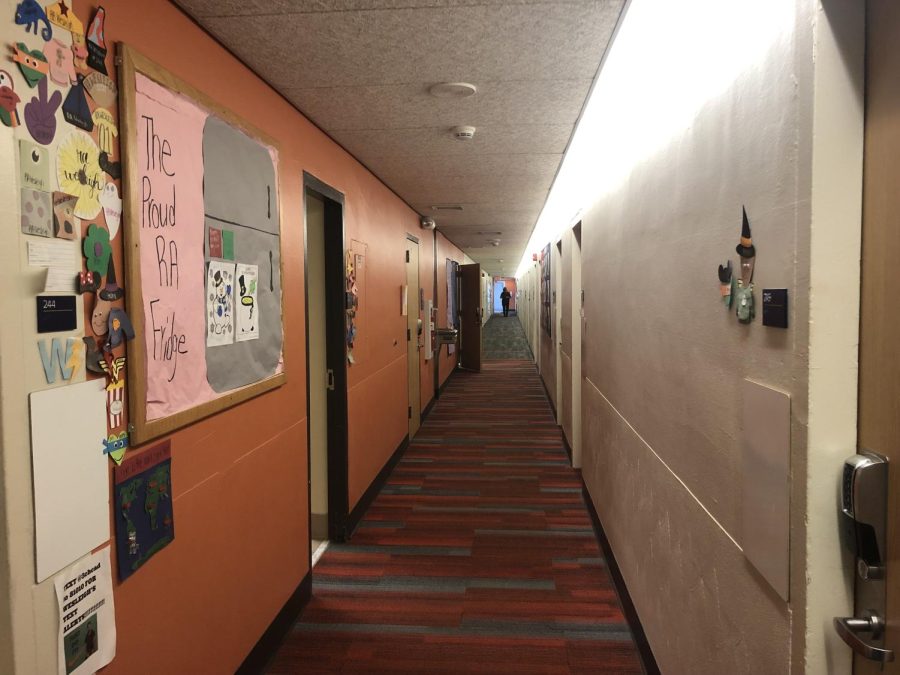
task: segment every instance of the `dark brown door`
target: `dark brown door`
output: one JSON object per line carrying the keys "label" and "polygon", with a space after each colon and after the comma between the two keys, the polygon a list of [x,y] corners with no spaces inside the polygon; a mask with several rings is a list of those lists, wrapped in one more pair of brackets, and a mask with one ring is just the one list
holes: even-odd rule
{"label": "dark brown door", "polygon": [[[887,519],[887,559],[885,580],[887,628],[883,646],[900,651],[900,355],[900,319],[893,302],[900,275],[900,186],[900,45],[900,4],[894,0],[872,0],[867,5],[867,84],[864,180],[859,415],[859,447],[886,456],[890,462]],[[900,660],[882,665],[856,655],[853,668],[857,675],[873,673],[900,673]],[[857,606],[857,617],[868,607]],[[857,604],[864,602],[857,588]]]}
{"label": "dark brown door", "polygon": [[460,346],[460,367],[469,370],[480,371],[481,367],[482,335],[482,320],[483,314],[481,284],[481,272],[479,264],[460,265]]}

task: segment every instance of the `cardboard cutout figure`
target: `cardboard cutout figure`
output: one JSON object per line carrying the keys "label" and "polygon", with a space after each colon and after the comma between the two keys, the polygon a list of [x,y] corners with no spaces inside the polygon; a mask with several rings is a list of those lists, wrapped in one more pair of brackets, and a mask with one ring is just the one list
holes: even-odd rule
{"label": "cardboard cutout figure", "polygon": [[730,308],[732,299],[732,295],[734,282],[731,261],[729,260],[725,266],[719,265],[718,272],[720,283],[720,292],[725,306]]}
{"label": "cardboard cutout figure", "polygon": [[735,249],[740,257],[741,277],[735,296],[737,319],[742,323],[750,323],[756,315],[753,300],[753,287],[752,283],[756,252],[752,240],[749,222],[744,207],[743,212],[742,232],[740,242]]}

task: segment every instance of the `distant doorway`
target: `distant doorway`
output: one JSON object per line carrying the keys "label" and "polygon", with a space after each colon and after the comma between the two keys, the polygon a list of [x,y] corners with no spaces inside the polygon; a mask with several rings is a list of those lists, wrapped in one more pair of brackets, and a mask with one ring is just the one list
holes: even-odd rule
{"label": "distant doorway", "polygon": [[494,277],[493,282],[493,314],[503,314],[502,300],[501,295],[504,288],[508,289],[510,293],[509,315],[514,315],[516,312],[516,306],[517,284],[515,278]]}
{"label": "distant doorway", "polygon": [[324,542],[345,540],[348,516],[347,381],[345,337],[344,288],[344,248],[343,195],[304,172],[304,231],[307,373],[307,435],[308,447],[310,558],[312,564],[317,551],[321,554]]}

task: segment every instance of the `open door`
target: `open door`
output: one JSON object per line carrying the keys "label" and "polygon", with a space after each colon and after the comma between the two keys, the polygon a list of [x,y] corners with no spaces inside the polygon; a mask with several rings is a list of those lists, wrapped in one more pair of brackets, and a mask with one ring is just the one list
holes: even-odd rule
{"label": "open door", "polygon": [[469,370],[480,372],[481,367],[482,337],[482,318],[483,314],[480,264],[460,265],[460,329],[461,333],[460,344],[460,367]]}
{"label": "open door", "polygon": [[408,385],[408,434],[411,441],[419,429],[421,421],[420,400],[420,355],[422,328],[423,324],[420,314],[419,267],[419,240],[407,234],[406,249],[406,277],[407,295],[406,299],[407,329]]}

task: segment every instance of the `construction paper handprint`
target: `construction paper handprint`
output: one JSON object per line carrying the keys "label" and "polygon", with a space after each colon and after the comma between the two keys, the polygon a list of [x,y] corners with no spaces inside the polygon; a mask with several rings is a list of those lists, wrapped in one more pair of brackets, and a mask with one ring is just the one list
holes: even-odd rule
{"label": "construction paper handprint", "polygon": [[38,97],[32,97],[30,102],[25,105],[24,110],[25,125],[35,141],[43,145],[50,145],[55,135],[57,125],[56,112],[62,101],[62,94],[57,90],[48,98],[48,85],[46,77],[38,82]]}

